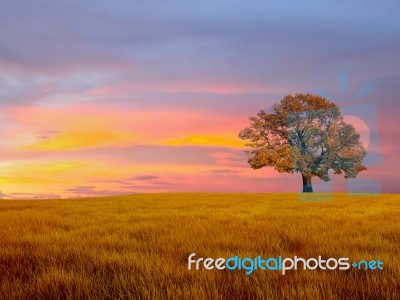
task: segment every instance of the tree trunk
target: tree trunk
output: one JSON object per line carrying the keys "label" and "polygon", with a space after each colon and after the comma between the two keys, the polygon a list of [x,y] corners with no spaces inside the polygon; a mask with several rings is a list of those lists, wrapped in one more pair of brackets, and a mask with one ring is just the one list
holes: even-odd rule
{"label": "tree trunk", "polygon": [[313,192],[312,184],[311,180],[311,176],[306,176],[303,174],[302,173],[303,187],[303,192]]}

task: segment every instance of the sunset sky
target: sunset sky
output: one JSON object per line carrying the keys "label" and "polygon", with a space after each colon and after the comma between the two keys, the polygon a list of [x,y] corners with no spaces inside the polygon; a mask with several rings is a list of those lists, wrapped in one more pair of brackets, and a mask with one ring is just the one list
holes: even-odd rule
{"label": "sunset sky", "polygon": [[[0,197],[5,199],[77,197],[150,192],[222,191],[235,192],[293,192],[301,190],[301,176],[297,174],[280,174],[270,168],[254,171],[248,165],[242,141],[237,138],[238,132],[248,124],[248,117],[293,93],[321,93],[339,104],[347,118],[359,130],[371,156],[380,154],[381,159],[370,159],[368,170],[349,183],[357,191],[400,192],[399,160],[400,140],[399,128],[400,38],[399,2],[387,1],[384,5],[374,1],[295,1],[289,6],[285,0],[272,5],[264,1],[55,1],[16,1],[0,0]],[[316,183],[315,190],[343,191],[344,181],[336,174],[330,184]],[[362,104],[370,104],[367,116],[350,114],[360,111]]]}

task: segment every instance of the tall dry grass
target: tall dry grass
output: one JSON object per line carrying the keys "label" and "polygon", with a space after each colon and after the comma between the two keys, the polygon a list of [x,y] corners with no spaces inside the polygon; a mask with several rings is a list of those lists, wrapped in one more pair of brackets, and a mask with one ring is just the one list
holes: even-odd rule
{"label": "tall dry grass", "polygon": [[[183,299],[278,299],[400,299],[400,195],[383,195],[379,197],[351,197],[336,195],[331,203],[301,203],[295,194],[148,194],[94,199],[26,201],[0,201],[0,299],[118,299],[129,298],[152,299],[156,298]],[[193,252],[202,257],[256,256],[319,257],[348,257],[355,261],[362,259],[379,259],[384,262],[384,270],[312,271],[288,271],[284,277],[277,271],[256,271],[248,277],[243,271],[187,270],[187,256]]]}

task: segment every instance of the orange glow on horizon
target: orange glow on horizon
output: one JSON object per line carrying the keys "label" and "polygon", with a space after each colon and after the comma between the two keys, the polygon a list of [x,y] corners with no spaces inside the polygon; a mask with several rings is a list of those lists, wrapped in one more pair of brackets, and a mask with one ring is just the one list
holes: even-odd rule
{"label": "orange glow on horizon", "polygon": [[[251,174],[244,168],[239,156],[229,151],[242,151],[243,143],[236,135],[237,127],[242,126],[234,119],[225,118],[221,116],[192,111],[160,111],[118,109],[108,106],[94,106],[89,103],[84,105],[71,105],[56,107],[16,107],[8,108],[7,119],[9,124],[18,124],[6,133],[0,148],[14,157],[1,165],[0,175],[1,191],[11,197],[18,197],[31,193],[41,194],[46,191],[65,197],[71,196],[73,187],[79,187],[80,195],[94,193],[103,193],[142,191],[164,191],[175,190],[181,183],[181,177],[190,178],[208,178],[212,176],[247,176]],[[150,151],[140,151],[141,147],[148,147]],[[199,184],[193,179],[193,186]],[[224,152],[218,152],[222,146]],[[132,153],[130,149],[139,149]]]}
{"label": "orange glow on horizon", "polygon": [[202,135],[189,135],[179,139],[175,139],[167,141],[166,140],[166,144],[171,145],[202,145],[215,146],[238,147],[244,147],[244,142],[238,138],[235,137],[230,134],[222,134],[218,135],[210,134],[204,134]]}

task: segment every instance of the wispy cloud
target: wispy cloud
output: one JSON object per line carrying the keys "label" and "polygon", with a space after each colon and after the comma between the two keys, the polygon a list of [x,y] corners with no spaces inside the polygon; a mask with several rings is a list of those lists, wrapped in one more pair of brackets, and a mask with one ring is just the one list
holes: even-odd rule
{"label": "wispy cloud", "polygon": [[0,148],[2,160],[0,164],[0,182],[4,197],[47,197],[46,190],[62,197],[107,195],[121,193],[157,191],[259,191],[296,190],[298,178],[277,173],[271,169],[250,170],[242,142],[236,134],[248,124],[248,116],[253,115],[260,109],[268,109],[285,95],[294,92],[314,92],[317,86],[323,85],[335,94],[337,73],[344,70],[350,74],[349,88],[358,89],[363,82],[370,81],[375,88],[364,100],[377,103],[384,164],[372,168],[363,176],[378,177],[385,191],[400,191],[396,180],[399,167],[397,156],[399,133],[392,127],[397,121],[400,41],[397,36],[400,25],[397,3],[350,2],[345,5],[309,0],[289,6],[277,3],[228,1],[181,2],[176,5],[169,2],[142,2],[110,3],[102,1],[60,2],[45,0],[23,3],[5,0],[0,11]]}

